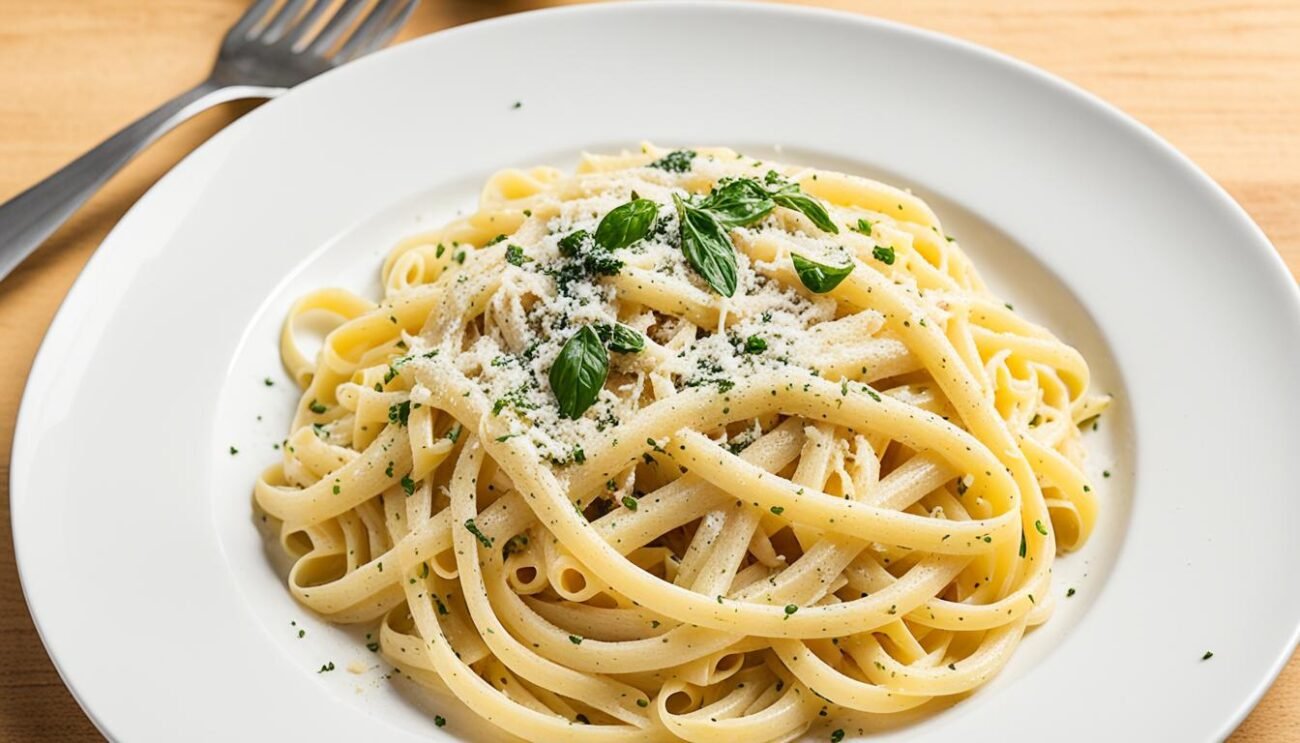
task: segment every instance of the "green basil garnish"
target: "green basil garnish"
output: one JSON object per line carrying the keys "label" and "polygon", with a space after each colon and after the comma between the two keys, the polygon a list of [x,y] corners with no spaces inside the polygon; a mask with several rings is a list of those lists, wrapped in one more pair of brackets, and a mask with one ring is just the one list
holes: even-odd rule
{"label": "green basil garnish", "polygon": [[704,197],[674,198],[680,221],[682,250],[693,269],[719,294],[729,297],[734,295],[737,285],[735,251],[727,232],[729,228],[747,225],[766,217],[777,205],[800,211],[824,231],[835,233],[839,231],[820,201],[801,192],[798,184],[788,182],[774,171],[769,171],[763,183],[751,178],[726,179]]}
{"label": "green basil garnish", "polygon": [[569,234],[558,240],[557,245],[560,254],[567,257],[571,257],[577,254],[580,250],[583,244],[590,236],[588,232],[584,230],[578,230]]}
{"label": "green basil garnish", "polygon": [[598,225],[595,235],[595,243],[608,250],[613,250],[626,247],[645,237],[650,232],[658,213],[658,204],[652,200],[639,198],[635,199],[608,212]]}
{"label": "green basil garnish", "polygon": [[681,242],[683,253],[694,270],[716,291],[723,296],[730,297],[734,295],[737,287],[737,263],[734,249],[729,236],[712,212],[690,203],[673,194],[679,216],[681,228]]}
{"label": "green basil garnish", "polygon": [[532,260],[525,255],[522,247],[512,243],[507,246],[505,257],[507,262],[515,266],[521,266],[524,262]]}
{"label": "green basil garnish", "polygon": [[820,200],[803,193],[799,184],[790,182],[775,171],[768,171],[764,180],[771,189],[771,197],[777,205],[801,212],[811,220],[819,229],[837,235],[840,229],[832,220]]}
{"label": "green basil garnish", "polygon": [[819,200],[800,192],[798,184],[791,184],[792,190],[782,190],[772,195],[773,201],[780,206],[799,211],[809,218],[820,230],[838,235],[839,229],[831,219],[826,209]]}
{"label": "green basil garnish", "polygon": [[758,220],[770,213],[775,205],[773,198],[763,186],[753,179],[743,178],[727,181],[723,183],[699,203],[699,207],[712,212],[716,220],[725,227],[743,226]]}
{"label": "green basil garnish", "polygon": [[896,257],[893,246],[874,246],[872,252],[873,258],[887,265],[893,265]]}
{"label": "green basil garnish", "polygon": [[854,269],[855,264],[851,262],[847,265],[841,267],[824,265],[807,259],[797,254],[791,253],[794,267],[803,285],[811,291],[819,294],[829,292],[839,285]]}
{"label": "green basil garnish", "polygon": [[549,372],[548,379],[557,400],[561,418],[576,419],[582,415],[596,400],[607,378],[609,365],[608,354],[597,333],[591,326],[585,326],[565,343]]}
{"label": "green basil garnish", "polygon": [[645,339],[642,334],[618,322],[611,328],[608,349],[620,353],[639,353],[645,348]]}
{"label": "green basil garnish", "polygon": [[660,169],[667,172],[680,173],[684,173],[690,171],[692,167],[692,162],[698,153],[688,150],[675,150],[662,158],[649,164],[648,167]]}

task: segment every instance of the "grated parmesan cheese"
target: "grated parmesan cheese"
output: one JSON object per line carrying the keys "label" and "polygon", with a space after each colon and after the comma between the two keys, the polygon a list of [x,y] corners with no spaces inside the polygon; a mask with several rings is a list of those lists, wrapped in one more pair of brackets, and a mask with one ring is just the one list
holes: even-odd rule
{"label": "grated parmesan cheese", "polygon": [[[733,165],[699,156],[690,172],[677,174],[650,168],[579,176],[557,194],[548,216],[531,218],[504,241],[523,258],[502,268],[500,288],[490,301],[482,322],[457,357],[440,357],[426,363],[451,363],[475,382],[493,405],[490,416],[500,436],[527,437],[545,459],[559,465],[572,461],[580,444],[611,429],[648,401],[688,387],[711,385],[725,392],[737,380],[756,371],[794,365],[817,371],[817,359],[834,357],[845,332],[815,334],[818,325],[836,326],[837,302],[785,284],[771,276],[776,264],[757,263],[737,250],[737,292],[732,298],[719,297],[689,264],[679,245],[679,222],[672,196],[706,192],[722,177],[736,174]],[[595,402],[578,420],[561,419],[547,376],[565,343],[584,326],[623,324],[647,336],[646,350],[636,354],[610,353],[610,376]],[[646,271],[694,291],[717,309],[717,327],[699,327],[685,318],[630,303],[623,304],[608,272],[610,259],[630,268]],[[603,216],[635,197],[658,203],[658,215],[647,238],[612,252],[590,245],[577,256],[563,256],[559,242],[579,230],[594,236]],[[849,250],[834,240],[808,235],[775,213],[733,232],[749,238],[778,233],[794,249],[836,264],[849,261]],[[881,327],[877,317],[855,321],[850,328],[861,339],[863,329],[873,333]]]}

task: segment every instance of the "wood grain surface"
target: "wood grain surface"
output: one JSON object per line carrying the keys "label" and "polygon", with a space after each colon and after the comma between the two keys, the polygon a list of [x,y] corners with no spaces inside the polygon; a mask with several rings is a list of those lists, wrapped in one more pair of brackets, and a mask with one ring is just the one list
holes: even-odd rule
{"label": "wood grain surface", "polygon": [[[1242,203],[1273,241],[1295,276],[1300,272],[1300,2],[1293,0],[1021,0],[805,0],[813,4],[884,17],[950,34],[1011,54],[1076,83],[1134,115],[1186,153]],[[0,202],[10,197],[205,75],[221,36],[248,0],[0,0]],[[125,211],[168,169],[214,132],[251,108],[250,104],[232,104],[200,116],[163,139],[119,174],[39,251],[0,286],[0,512],[8,523],[9,457],[17,408],[32,358],[52,316],[87,258]],[[100,738],[63,684],[40,643],[22,596],[7,529],[0,537],[0,741],[82,741]],[[1231,740],[1238,743],[1300,741],[1300,661],[1296,659]],[[541,0],[424,0],[401,40],[487,17],[558,4]]]}

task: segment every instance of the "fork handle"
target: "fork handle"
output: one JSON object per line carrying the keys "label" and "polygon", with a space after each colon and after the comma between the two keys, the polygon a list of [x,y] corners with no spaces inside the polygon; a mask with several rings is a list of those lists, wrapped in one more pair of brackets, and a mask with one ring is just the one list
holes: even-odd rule
{"label": "fork handle", "polygon": [[245,98],[271,98],[286,89],[224,85],[207,80],[160,106],[48,177],[0,206],[0,281],[26,258],[118,170],[142,149],[178,124],[204,110],[224,102]]}

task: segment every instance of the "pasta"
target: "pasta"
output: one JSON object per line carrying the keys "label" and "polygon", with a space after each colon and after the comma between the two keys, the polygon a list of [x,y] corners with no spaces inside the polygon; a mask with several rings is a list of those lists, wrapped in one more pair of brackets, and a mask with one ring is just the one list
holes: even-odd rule
{"label": "pasta", "polygon": [[[791,740],[847,710],[884,715],[975,689],[1000,671],[1027,630],[1050,617],[1052,561],[1086,542],[1099,508],[1086,474],[1080,424],[1102,412],[1108,399],[1089,393],[1089,369],[1081,354],[995,298],[926,203],[906,191],[852,175],[758,161],[723,148],[667,151],[646,145],[638,152],[584,158],[573,176],[551,168],[500,171],[487,182],[477,212],[397,245],[382,265],[383,298],[376,302],[333,288],[301,298],[284,323],[283,362],[304,390],[282,456],[255,484],[256,505],[278,521],[281,545],[295,559],[287,583],[296,600],[333,622],[371,624],[375,650],[423,686],[453,694],[498,729],[529,740]],[[315,359],[298,347],[299,319],[323,312],[335,321]]]}

